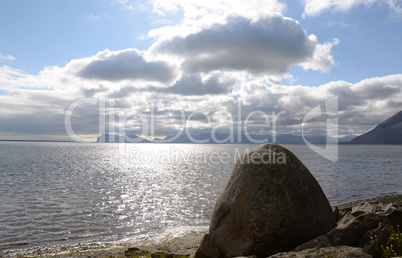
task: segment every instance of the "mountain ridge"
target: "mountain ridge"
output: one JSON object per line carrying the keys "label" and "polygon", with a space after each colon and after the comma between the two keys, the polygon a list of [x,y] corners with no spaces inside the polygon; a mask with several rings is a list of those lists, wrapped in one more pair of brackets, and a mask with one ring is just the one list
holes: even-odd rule
{"label": "mountain ridge", "polygon": [[357,137],[348,143],[353,144],[402,144],[402,111],[400,111],[387,119],[383,122],[379,124],[372,130]]}

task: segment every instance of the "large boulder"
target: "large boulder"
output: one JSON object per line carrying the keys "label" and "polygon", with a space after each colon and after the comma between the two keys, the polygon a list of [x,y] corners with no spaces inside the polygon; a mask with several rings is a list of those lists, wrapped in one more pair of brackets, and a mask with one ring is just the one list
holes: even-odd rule
{"label": "large boulder", "polygon": [[[237,162],[228,183],[216,202],[211,221],[209,233],[211,242],[217,247],[220,257],[229,257],[255,255],[259,257],[266,257],[275,253],[289,251],[297,246],[318,236],[325,234],[336,226],[335,216],[327,199],[318,183],[308,170],[296,156],[284,147],[274,144],[263,144],[246,153]],[[202,254],[203,250],[198,249],[198,253]]]}
{"label": "large boulder", "polygon": [[195,257],[200,258],[206,258],[219,257],[219,251],[214,243],[211,239],[210,235],[209,234],[205,234],[201,243],[201,244],[195,254]]}

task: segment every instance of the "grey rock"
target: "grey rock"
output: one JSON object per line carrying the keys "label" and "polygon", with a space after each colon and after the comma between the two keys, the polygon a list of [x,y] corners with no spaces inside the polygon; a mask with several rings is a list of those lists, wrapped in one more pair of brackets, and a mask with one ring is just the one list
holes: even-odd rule
{"label": "grey rock", "polygon": [[338,221],[341,219],[347,214],[351,212],[351,208],[343,208],[341,209],[340,209],[339,213],[339,217]]}
{"label": "grey rock", "polygon": [[360,247],[362,247],[366,253],[370,254],[372,256],[378,256],[378,252],[376,246],[376,241],[370,238],[373,237],[381,232],[379,229],[382,226],[380,225],[379,227],[370,230],[365,233],[361,240]]}
{"label": "grey rock", "polygon": [[346,225],[349,225],[356,217],[354,216],[350,213],[346,213],[337,223],[337,228],[343,228],[348,226]]}
{"label": "grey rock", "polygon": [[390,236],[389,225],[388,225],[381,223],[380,224],[377,228],[368,231],[363,237],[360,245],[365,251],[367,253],[373,256],[374,257],[380,257],[379,251],[377,246],[378,242],[382,243],[386,242],[389,238]]}
{"label": "grey rock", "polygon": [[297,252],[308,249],[312,248],[316,248],[329,247],[333,246],[333,244],[327,235],[322,235],[301,245],[297,247],[293,250],[291,251]]}
{"label": "grey rock", "polygon": [[352,207],[351,214],[357,217],[358,216],[362,214],[373,213],[374,213],[378,210],[378,206],[376,204],[372,204],[367,202],[362,202],[356,206]]}
{"label": "grey rock", "polygon": [[397,209],[392,203],[388,203],[390,204],[381,204],[380,211],[378,212],[385,214],[389,214],[393,212],[393,211]]}
{"label": "grey rock", "polygon": [[316,248],[309,249],[299,252],[289,252],[279,253],[268,257],[271,258],[311,258],[322,257],[343,258],[347,257],[350,258],[356,257],[363,258],[371,258],[370,254],[365,253],[363,249],[361,248],[345,246],[340,246],[336,247],[332,247]]}
{"label": "grey rock", "polygon": [[337,227],[326,234],[334,246],[346,245],[355,247],[359,246],[361,240],[365,233],[371,229],[376,228],[380,222],[386,222],[386,217],[376,214],[363,214],[355,218],[346,218],[347,215],[339,222]]}
{"label": "grey rock", "polygon": [[212,240],[217,247],[221,257],[230,257],[256,255],[260,257],[266,256],[283,251],[289,251],[301,244],[329,231],[336,226],[335,216],[327,199],[318,183],[308,170],[296,156],[284,147],[274,144],[263,144],[245,154],[237,162],[228,183],[218,199],[212,216],[209,234]]}

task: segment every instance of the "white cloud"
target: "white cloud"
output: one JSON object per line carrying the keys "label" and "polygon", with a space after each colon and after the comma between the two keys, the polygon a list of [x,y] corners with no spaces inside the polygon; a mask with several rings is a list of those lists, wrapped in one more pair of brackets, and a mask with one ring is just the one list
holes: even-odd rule
{"label": "white cloud", "polygon": [[286,111],[286,114],[281,119],[280,125],[282,132],[296,132],[301,130],[301,123],[302,119],[307,112],[313,108],[331,97],[338,96],[339,102],[339,108],[338,117],[340,126],[339,131],[341,135],[364,133],[392,115],[401,110],[402,104],[402,74],[397,74],[381,77],[377,77],[366,79],[354,84],[343,81],[336,81],[323,85],[314,87],[304,86],[289,86],[277,85],[268,87],[262,83],[250,82],[242,86],[240,90],[233,93],[243,100],[245,114],[254,110],[260,110],[269,114],[273,112]]}
{"label": "white cloud", "polygon": [[402,14],[402,4],[400,0],[304,0],[305,8],[303,14],[303,18],[306,16],[315,16],[327,10],[338,11],[347,11],[356,6],[363,5],[369,7],[376,3],[381,4],[386,4],[389,6],[390,10],[393,15],[398,15]]}
{"label": "white cloud", "polygon": [[[256,109],[261,108],[275,110],[287,110],[292,113],[296,113],[300,112],[302,114],[314,107],[321,102],[334,96],[339,96],[339,109],[343,112],[358,112],[370,114],[374,113],[378,114],[385,113],[390,113],[398,111],[393,108],[391,103],[396,101],[402,105],[402,74],[389,75],[389,76],[369,78],[354,84],[344,81],[335,81],[319,86],[312,87],[310,86],[291,86],[277,85],[269,87],[261,83],[250,82],[242,86],[240,90],[232,94],[239,94],[244,99],[246,104],[250,104]],[[384,100],[388,102],[388,109],[380,110],[373,109],[375,104]]]}
{"label": "white cloud", "polygon": [[165,26],[152,30],[148,32],[148,37],[153,37],[165,39],[170,39],[176,36],[186,36],[192,33],[196,33],[213,25],[219,23],[225,23],[228,16],[240,16],[255,20],[259,19],[259,17],[275,12],[280,13],[285,9],[286,5],[277,0],[251,0],[247,1],[235,0],[208,0],[204,1],[190,0],[186,1],[176,0],[152,0],[151,3],[155,12],[165,17],[166,16],[173,14],[174,19],[178,19],[174,15],[179,11],[183,13],[180,22],[174,26]]}
{"label": "white cloud", "polygon": [[[338,45],[340,41],[339,39],[333,39],[335,40],[331,43],[332,42],[327,42],[323,44],[317,44],[313,56],[309,58],[310,59],[300,65],[306,70],[310,69],[315,70],[320,70],[326,72],[328,72],[335,62],[332,55],[331,56],[331,51],[332,47]],[[312,35],[310,36],[313,40],[316,37]]]}
{"label": "white cloud", "polygon": [[0,90],[4,90],[8,91],[12,89],[18,88],[20,84],[18,83],[18,79],[27,77],[29,75],[24,72],[24,71],[17,69],[5,65],[1,67],[0,68]]}
{"label": "white cloud", "polygon": [[93,23],[98,22],[100,20],[100,16],[92,14],[89,14],[87,17],[88,22]]}
{"label": "white cloud", "polygon": [[198,19],[202,16],[209,15],[221,15],[226,16],[233,13],[247,17],[254,17],[260,15],[261,13],[280,12],[285,8],[285,4],[280,2],[277,0],[251,0],[247,1],[235,0],[203,0],[205,1],[191,0],[184,1],[178,0],[150,0],[156,12],[161,13],[182,10],[186,19]]}
{"label": "white cloud", "polygon": [[383,0],[388,4],[390,8],[393,13],[394,16],[399,17],[402,15],[402,1],[398,0]]}
{"label": "white cloud", "polygon": [[321,45],[317,44],[316,36],[309,37],[297,21],[272,13],[259,17],[258,20],[237,16],[228,17],[224,24],[215,24],[196,33],[182,37],[178,36],[167,40],[160,39],[152,48],[153,53],[162,53],[174,58],[179,57],[183,71],[189,73],[220,71],[231,71],[246,72],[254,76],[286,76],[290,67],[296,65],[302,65],[307,69],[327,71],[333,63],[333,59],[330,53],[331,47],[338,42]]}
{"label": "white cloud", "polygon": [[122,5],[124,9],[131,10],[135,10],[135,9],[132,3],[128,0],[116,0],[118,3]]}
{"label": "white cloud", "polygon": [[7,60],[11,61],[16,59],[14,56],[10,55],[5,56],[1,54],[0,55],[0,60],[3,59],[3,60]]}

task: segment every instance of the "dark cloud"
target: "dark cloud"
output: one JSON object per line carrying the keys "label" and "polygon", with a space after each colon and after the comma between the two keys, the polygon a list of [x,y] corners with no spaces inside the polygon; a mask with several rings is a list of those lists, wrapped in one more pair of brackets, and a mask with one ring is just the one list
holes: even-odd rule
{"label": "dark cloud", "polygon": [[99,86],[87,89],[85,88],[81,89],[81,90],[86,97],[95,97],[96,95],[100,93],[104,93],[108,88],[102,85],[99,85]]}
{"label": "dark cloud", "polygon": [[146,61],[141,53],[134,49],[126,49],[126,50],[115,52],[105,51],[98,53],[94,60],[81,69],[77,74],[80,77],[88,79],[97,79],[110,81],[133,80],[143,80],[167,82],[173,79],[175,75],[174,70],[167,63],[160,61]]}
{"label": "dark cloud", "polygon": [[165,88],[150,86],[146,88],[137,88],[132,86],[124,87],[117,91],[109,95],[110,98],[121,98],[135,92],[150,92],[190,96],[213,95],[226,94],[231,92],[237,81],[233,79],[222,81],[219,75],[215,75],[211,77],[204,81],[199,74],[194,74],[192,75],[187,75],[183,76],[180,80],[176,81],[171,87]]}
{"label": "dark cloud", "polygon": [[[398,78],[393,78],[390,76],[381,78],[378,77],[368,80],[364,80],[356,84],[354,87],[355,92],[359,95],[360,98],[369,99],[386,99],[393,95],[401,92],[401,80]],[[386,78],[385,82],[384,78]]]}
{"label": "dark cloud", "polygon": [[316,42],[308,38],[306,33],[297,21],[282,16],[277,14],[274,14],[260,18],[257,22],[246,18],[237,16],[228,18],[226,24],[218,24],[186,37],[176,37],[169,41],[165,41],[157,44],[154,49],[158,52],[165,53],[181,56],[185,59],[181,66],[183,70],[190,73],[205,72],[216,70],[245,71],[255,75],[281,75],[287,73],[290,67],[307,61],[312,58],[316,47]]}
{"label": "dark cloud", "polygon": [[196,74],[197,75],[193,75],[185,76],[179,80],[171,87],[163,89],[163,92],[182,95],[204,95],[211,94],[215,95],[222,94],[226,94],[232,90],[234,85],[237,82],[234,80],[229,80],[225,82],[221,82],[219,76],[215,75],[203,82],[200,75]]}

